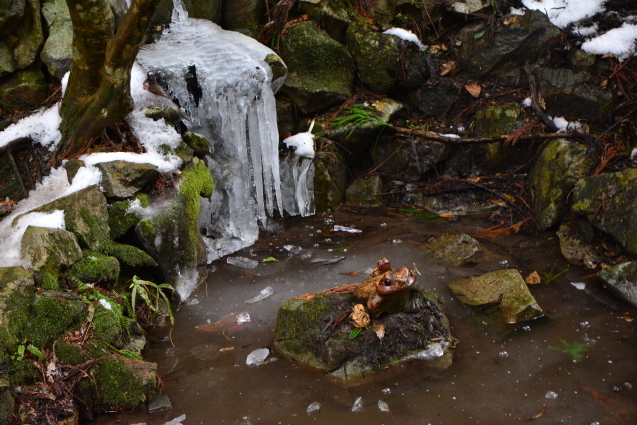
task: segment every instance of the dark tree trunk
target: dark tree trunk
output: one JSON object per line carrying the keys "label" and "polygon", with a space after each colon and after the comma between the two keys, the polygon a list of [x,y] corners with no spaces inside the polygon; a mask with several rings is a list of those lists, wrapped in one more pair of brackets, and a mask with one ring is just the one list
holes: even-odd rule
{"label": "dark tree trunk", "polygon": [[70,12],[74,35],[73,44],[73,59],[69,81],[62,105],[62,122],[61,126],[62,140],[53,154],[53,160],[58,160],[75,155],[90,145],[93,140],[107,127],[123,119],[134,108],[130,92],[130,82],[131,68],[156,9],[159,0],[134,0],[116,33],[114,33],[114,20],[108,0],[66,0]]}

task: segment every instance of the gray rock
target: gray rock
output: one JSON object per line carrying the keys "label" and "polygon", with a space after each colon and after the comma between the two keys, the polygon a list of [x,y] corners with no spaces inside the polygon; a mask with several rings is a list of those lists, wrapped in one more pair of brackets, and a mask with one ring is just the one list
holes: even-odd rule
{"label": "gray rock", "polygon": [[[347,320],[333,321],[342,313],[352,308],[357,301],[352,294],[318,294],[310,299],[291,299],[281,306],[278,313],[274,337],[274,345],[284,355],[301,363],[328,373],[333,377],[347,381],[351,383],[362,380],[368,373],[417,356],[419,352],[423,351],[436,341],[440,344],[440,357],[418,364],[414,363],[410,364],[410,370],[426,373],[419,368],[425,366],[444,369],[451,365],[451,353],[448,349],[453,339],[450,332],[449,322],[444,313],[442,303],[436,293],[429,291],[418,291],[413,295],[419,298],[420,309],[412,313],[402,312],[391,314],[384,314],[373,320],[373,325],[385,327],[382,339],[374,332],[372,325],[362,329],[359,335],[352,339],[348,336],[353,328]],[[333,327],[325,327],[325,323],[338,323]],[[383,374],[391,373],[391,369]]]}
{"label": "gray rock", "polygon": [[24,0],[0,0],[0,35],[7,35],[14,31],[21,23],[22,18],[24,14],[26,5]]}
{"label": "gray rock", "polygon": [[45,3],[42,8],[42,13],[48,25],[49,35],[46,40],[43,48],[40,57],[47,67],[50,73],[60,79],[70,70],[72,55],[72,49],[73,31],[68,8],[65,0],[53,0]]}
{"label": "gray rock", "polygon": [[153,393],[150,397],[148,404],[148,413],[152,414],[153,413],[172,410],[172,405],[170,399],[167,395],[163,394],[159,394]]}
{"label": "gray rock", "polygon": [[[188,12],[189,18],[206,19],[218,24],[221,24],[222,20],[223,2],[220,0],[184,0],[184,4]],[[225,2],[228,3],[235,3],[233,2]]]}
{"label": "gray rock", "polygon": [[124,198],[132,196],[139,191],[155,182],[159,176],[158,168],[154,165],[145,163],[141,164],[124,161],[112,161],[110,162],[99,163],[95,165],[102,172],[102,179],[101,184],[105,195],[110,198],[113,197]]}
{"label": "gray rock", "polygon": [[490,2],[486,0],[462,0],[448,4],[447,8],[452,11],[463,14],[472,14],[480,11],[486,8],[491,7]]}
{"label": "gray rock", "polygon": [[23,69],[34,63],[43,44],[44,40],[43,31],[41,23],[40,0],[26,0],[23,18],[21,23],[17,28],[15,32],[18,41],[17,45],[14,49],[14,55],[18,69]]}
{"label": "gray rock", "polygon": [[632,261],[609,267],[602,270],[597,273],[597,277],[601,279],[608,286],[609,290],[617,296],[633,306],[637,308],[637,261]]}
{"label": "gray rock", "polygon": [[465,234],[442,234],[437,236],[426,245],[428,251],[428,255],[438,264],[455,267],[477,263],[477,258],[485,253],[486,249],[482,247],[479,241]]}
{"label": "gray rock", "polygon": [[324,161],[320,159],[314,159],[314,189],[315,207],[317,212],[328,212],[337,209],[344,200],[344,191],[341,191],[336,183],[330,174],[328,169]]}
{"label": "gray rock", "polygon": [[335,10],[331,7],[328,0],[300,0],[301,13],[308,14],[311,19],[321,23],[326,32],[335,40],[342,44],[346,44],[346,33],[347,29],[350,24],[350,20],[345,9],[339,8]]}
{"label": "gray rock", "polygon": [[611,235],[630,253],[637,254],[637,169],[628,169],[621,172],[583,178],[578,181],[573,192],[573,200],[572,211],[577,215],[585,216],[595,227]]}
{"label": "gray rock", "polygon": [[67,173],[67,178],[70,184],[72,184],[73,179],[79,170],[81,168],[85,166],[84,162],[76,158],[72,158],[67,161],[63,166]]}
{"label": "gray rock", "polygon": [[558,139],[545,143],[529,175],[532,205],[539,228],[545,230],[558,225],[568,209],[568,195],[573,189],[579,179],[588,175],[599,159],[584,146],[564,139]]}
{"label": "gray rock", "polygon": [[399,43],[394,36],[372,31],[363,25],[350,25],[347,30],[347,45],[355,64],[358,76],[364,87],[374,93],[381,94],[387,94],[394,85],[399,54]]}
{"label": "gray rock", "polygon": [[68,267],[82,259],[82,251],[73,233],[62,229],[28,226],[25,232],[22,240],[21,253],[23,259],[31,264],[34,271],[39,272],[44,266],[64,266]]}
{"label": "gray rock", "polygon": [[579,220],[574,222],[568,222],[561,224],[557,232],[560,243],[560,249],[562,254],[569,263],[575,265],[583,265],[590,268],[603,264],[604,256],[595,240],[596,238],[596,231],[592,224],[584,220]]}
{"label": "gray rock", "polygon": [[383,184],[382,179],[379,175],[375,175],[367,179],[357,179],[346,189],[346,203],[349,205],[369,207],[381,205],[382,199],[380,195],[383,191]]}
{"label": "gray rock", "polygon": [[13,56],[13,51],[8,47],[6,43],[0,41],[0,77],[4,76],[11,73],[15,71],[17,66],[16,62]]}
{"label": "gray rock", "polygon": [[521,321],[535,319],[544,315],[543,311],[529,291],[527,286],[519,272],[514,269],[505,269],[475,277],[459,279],[448,283],[449,287],[462,303],[473,306],[479,306],[497,303],[507,323],[515,323]]}
{"label": "gray rock", "polygon": [[607,91],[603,91],[590,84],[585,85],[581,84],[589,80],[591,76],[587,72],[568,69],[538,68],[534,72],[540,93],[546,101],[547,109],[554,114],[592,118],[598,116],[603,106],[612,100],[612,94]]}
{"label": "gray rock", "polygon": [[525,63],[534,63],[540,53],[548,44],[551,38],[560,35],[560,30],[551,23],[543,12],[537,11],[527,11],[524,16],[518,17],[520,24],[516,25],[498,27],[492,37],[483,36],[476,39],[476,34],[486,29],[485,23],[478,22],[467,25],[459,32],[458,39],[462,44],[459,54],[464,69],[476,77],[483,77],[492,73],[504,74],[510,72],[518,73]]}
{"label": "gray rock", "polygon": [[258,0],[234,0],[223,2],[223,21],[225,29],[238,31],[254,38],[258,38],[258,26],[262,18],[265,14],[265,2]]}
{"label": "gray rock", "polygon": [[277,126],[279,130],[279,134],[284,138],[284,133],[297,133],[298,123],[296,109],[293,102],[289,100],[276,98]]}
{"label": "gray rock", "polygon": [[[39,106],[48,96],[48,90],[44,75],[38,68],[34,66],[7,76],[0,84],[0,103],[3,109],[8,111],[21,110],[28,110]],[[16,67],[20,68],[19,63]]]}
{"label": "gray rock", "polygon": [[303,114],[311,115],[341,103],[351,96],[354,74],[354,67],[352,58],[344,46],[331,38],[312,21],[306,21],[290,26],[286,35],[281,38],[280,55],[287,65],[289,70],[288,76],[281,90],[292,99]]}
{"label": "gray rock", "polygon": [[425,85],[410,93],[410,100],[416,107],[426,115],[435,116],[447,116],[451,110],[459,93],[459,90],[452,81],[444,79],[432,85]]}
{"label": "gray rock", "polygon": [[475,117],[475,126],[478,137],[496,137],[511,133],[515,129],[526,122],[519,118],[522,110],[521,106],[516,102],[512,102],[504,105],[498,105],[482,110],[477,111]]}

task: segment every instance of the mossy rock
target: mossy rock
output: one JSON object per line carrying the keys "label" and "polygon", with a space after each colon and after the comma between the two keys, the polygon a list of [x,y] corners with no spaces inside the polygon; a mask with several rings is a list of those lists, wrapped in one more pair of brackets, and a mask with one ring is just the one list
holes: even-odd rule
{"label": "mossy rock", "polygon": [[337,184],[330,175],[328,169],[322,159],[314,159],[314,193],[315,207],[317,212],[328,212],[337,209],[344,200],[344,193],[339,188]]}
{"label": "mossy rock", "polygon": [[382,179],[378,174],[367,179],[357,179],[346,189],[346,203],[349,205],[369,207],[381,205],[382,199],[380,195],[383,191],[383,184]]}
{"label": "mossy rock", "polygon": [[265,15],[265,3],[259,0],[236,0],[228,2],[223,2],[223,20],[225,29],[238,31],[254,38],[258,38],[258,26],[261,20]]}
{"label": "mossy rock", "polygon": [[29,341],[37,347],[42,347],[46,342],[50,343],[56,339],[64,335],[71,329],[78,327],[86,319],[86,313],[83,302],[79,300],[68,300],[62,301],[56,297],[54,293],[49,293],[49,295],[41,295],[37,296],[31,310],[31,314],[23,329],[19,332],[19,336]]}
{"label": "mossy rock", "polygon": [[193,150],[194,154],[201,158],[208,154],[210,151],[211,144],[206,137],[200,134],[189,131],[182,136],[185,143]]}
{"label": "mossy rock", "polygon": [[134,213],[129,213],[129,209],[131,205],[131,200],[123,200],[115,203],[107,207],[108,215],[109,219],[110,237],[113,241],[124,235],[139,222],[139,218]]}
{"label": "mossy rock", "polygon": [[477,133],[481,137],[497,137],[508,134],[518,127],[524,124],[523,120],[519,119],[522,110],[520,104],[513,102],[503,105],[498,105],[482,110],[477,111],[475,117],[475,124]]}
{"label": "mossy rock", "polygon": [[48,90],[43,73],[37,69],[20,71],[10,76],[0,84],[0,107],[8,111],[21,110],[30,110],[40,105],[48,96]]}
{"label": "mossy rock", "polygon": [[[352,294],[319,294],[309,299],[292,299],[283,304],[278,312],[274,338],[275,348],[287,357],[304,364],[331,374],[333,377],[348,380],[358,379],[368,373],[414,357],[419,352],[426,349],[434,339],[447,348],[453,340],[441,302],[435,293],[427,291],[419,291],[415,296],[419,297],[421,307],[418,311],[411,313],[402,312],[393,314],[385,314],[374,320],[372,325],[384,327],[384,336],[381,340],[370,326],[364,329],[355,337],[349,337],[352,327],[347,320],[338,320],[340,316],[350,310],[357,301]],[[448,356],[438,365],[444,368],[450,365],[450,353],[445,349]]]}
{"label": "mossy rock", "polygon": [[599,161],[598,157],[585,146],[563,139],[558,139],[545,143],[530,173],[531,204],[535,214],[535,219],[540,229],[545,230],[558,225],[569,208],[568,199],[570,194],[578,180],[587,176]]}
{"label": "mossy rock", "polygon": [[27,270],[22,267],[2,267],[0,270],[0,328],[8,329],[9,323],[9,310],[13,303],[9,303],[15,294],[20,294],[24,293],[26,288],[33,288],[34,284],[33,275]]}
{"label": "mossy rock", "polygon": [[621,172],[583,178],[577,181],[573,194],[573,200],[572,211],[577,215],[584,216],[596,227],[612,236],[630,253],[637,254],[637,169],[628,169]]}
{"label": "mossy rock", "polygon": [[637,307],[637,261],[620,263],[619,265],[608,267],[598,272],[597,277],[604,282],[610,291],[634,307]]}
{"label": "mossy rock", "polygon": [[72,50],[73,30],[67,5],[64,0],[55,0],[45,2],[42,7],[42,14],[47,22],[49,34],[40,55],[41,60],[47,67],[49,72],[60,80],[61,80],[66,72],[70,70],[72,55]]}
{"label": "mossy rock", "polygon": [[314,0],[310,1],[304,1],[300,2],[300,7],[301,13],[306,14],[313,20],[320,23],[322,28],[335,40],[344,45],[347,43],[346,36],[347,29],[350,24],[350,19],[344,7],[335,2],[331,4],[329,0]]}
{"label": "mossy rock", "polygon": [[350,25],[347,30],[347,45],[356,66],[357,74],[365,88],[376,94],[386,94],[392,89],[396,82],[395,78],[396,74],[398,59],[400,53],[398,43],[395,37],[390,35],[371,31],[366,25]]}
{"label": "mossy rock", "polygon": [[0,42],[0,77],[7,75],[15,71],[17,65],[13,56],[13,52],[7,44],[1,41]]}
{"label": "mossy rock", "polygon": [[70,365],[75,366],[81,364],[84,360],[79,348],[75,345],[63,342],[58,342],[55,347],[56,356],[57,356],[59,360]]}
{"label": "mossy rock", "polygon": [[188,12],[189,18],[206,19],[220,25],[222,21],[223,3],[221,0],[184,0],[184,4]]}
{"label": "mossy rock", "polygon": [[15,400],[9,387],[8,386],[4,387],[0,387],[0,425],[10,425],[14,423],[13,419],[13,415],[15,408]]}
{"label": "mossy rock", "polygon": [[344,46],[334,40],[313,21],[305,21],[290,26],[286,34],[281,39],[281,46],[280,55],[285,62],[289,71],[282,90],[286,94],[293,100],[302,113],[308,115],[316,113],[341,103],[351,96],[354,76],[354,67],[352,58]]}
{"label": "mossy rock", "polygon": [[75,264],[70,271],[70,275],[74,278],[86,283],[101,283],[108,285],[117,282],[119,276],[120,268],[119,262],[116,258],[92,251],[84,251],[82,260]]}
{"label": "mossy rock", "polygon": [[527,320],[533,320],[544,315],[543,311],[529,291],[527,286],[519,272],[514,269],[505,269],[475,277],[458,279],[448,283],[449,288],[463,304],[474,306],[480,306],[494,304],[498,304],[506,323],[514,323]]}
{"label": "mossy rock", "polygon": [[139,191],[153,184],[159,176],[158,168],[155,165],[146,163],[133,163],[125,161],[112,161],[95,164],[102,174],[101,184],[103,192],[108,198],[125,198],[133,196]]}
{"label": "mossy rock", "polygon": [[122,410],[132,410],[144,401],[149,394],[156,389],[157,382],[156,369],[156,364],[136,360],[132,360],[119,355],[112,355],[102,361],[90,371],[97,389],[94,402],[94,409],[99,411]]}
{"label": "mossy rock", "polygon": [[442,234],[437,236],[430,242],[426,246],[429,256],[438,264],[455,267],[475,264],[487,254],[487,250],[482,245],[479,241],[465,234]]}

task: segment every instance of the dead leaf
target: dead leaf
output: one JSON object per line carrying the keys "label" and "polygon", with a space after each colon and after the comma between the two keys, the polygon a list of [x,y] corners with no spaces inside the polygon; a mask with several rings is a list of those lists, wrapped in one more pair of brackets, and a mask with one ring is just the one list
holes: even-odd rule
{"label": "dead leaf", "polygon": [[353,310],[349,317],[353,324],[355,328],[366,328],[370,323],[370,318],[363,304],[356,304],[353,308]]}
{"label": "dead leaf", "polygon": [[600,90],[605,90],[607,88],[609,79],[603,79],[601,84],[600,85]]}
{"label": "dead leaf", "polygon": [[440,69],[441,71],[441,76],[453,75],[454,74],[458,71],[458,66],[456,62],[454,61],[450,61],[441,65]]}
{"label": "dead leaf", "polygon": [[352,271],[352,272],[345,273],[348,275],[351,276],[360,276],[361,274],[362,273]]}
{"label": "dead leaf", "polygon": [[455,217],[455,214],[451,213],[443,213],[438,215],[439,217],[448,218]]}
{"label": "dead leaf", "polygon": [[538,101],[542,109],[546,110],[546,104],[545,100],[540,93],[539,95],[538,93]]}
{"label": "dead leaf", "polygon": [[317,295],[315,294],[306,294],[297,297],[294,299],[301,300],[307,300],[315,297]]}
{"label": "dead leaf", "polygon": [[234,346],[232,347],[221,348],[219,351],[221,352],[230,351],[234,350]]}
{"label": "dead leaf", "polygon": [[479,98],[482,88],[481,86],[475,83],[471,84],[465,85],[465,89],[474,97]]}
{"label": "dead leaf", "polygon": [[634,321],[634,319],[629,317],[630,316],[621,316],[617,318],[622,319],[629,323]]}
{"label": "dead leaf", "polygon": [[507,25],[519,24],[520,22],[517,16],[513,15],[515,16],[511,16],[505,19],[504,24]]}
{"label": "dead leaf", "polygon": [[529,285],[542,283],[541,282],[541,278],[538,272],[536,271],[535,271],[525,278],[525,283],[529,284]]}
{"label": "dead leaf", "polygon": [[384,338],[385,334],[385,328],[384,324],[379,323],[376,323],[373,325],[373,329],[376,334],[381,341]]}

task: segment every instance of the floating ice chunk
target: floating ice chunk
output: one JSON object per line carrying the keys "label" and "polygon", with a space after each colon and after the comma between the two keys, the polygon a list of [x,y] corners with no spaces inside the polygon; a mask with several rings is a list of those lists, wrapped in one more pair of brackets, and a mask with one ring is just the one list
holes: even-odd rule
{"label": "floating ice chunk", "polygon": [[282,141],[287,145],[288,148],[294,148],[294,152],[296,156],[300,156],[308,158],[314,158],[315,153],[314,146],[314,134],[308,132],[300,133],[293,136],[287,138]]}
{"label": "floating ice chunk", "polygon": [[379,400],[378,403],[379,410],[382,412],[389,412],[389,408],[386,402],[382,400]]}
{"label": "floating ice chunk", "polygon": [[263,364],[263,363],[269,354],[269,348],[261,348],[253,351],[247,356],[246,363],[248,365],[253,365],[257,366]]}
{"label": "floating ice chunk", "polygon": [[551,391],[547,391],[546,395],[545,393],[545,398],[550,399],[556,399],[558,396],[559,395],[555,392]]}
{"label": "floating ice chunk", "polygon": [[257,267],[258,265],[258,261],[254,260],[244,257],[228,257],[227,259],[227,263],[239,267],[252,269]]}
{"label": "floating ice chunk", "polygon": [[269,296],[273,294],[273,288],[270,286],[268,286],[262,290],[257,296],[246,301],[244,302],[249,303],[255,303],[261,301]]}
{"label": "floating ice chunk", "polygon": [[390,388],[386,388],[382,390],[382,393],[386,395],[387,395],[391,394],[391,390]]}
{"label": "floating ice chunk", "polygon": [[503,351],[499,353],[499,356],[505,358],[503,357],[508,357],[508,352],[504,351]]}
{"label": "floating ice chunk", "polygon": [[440,357],[445,353],[440,343],[433,343],[426,349],[420,352],[416,356],[416,358],[422,360],[430,360],[435,359]]}
{"label": "floating ice chunk", "polygon": [[580,326],[583,328],[590,328],[590,323],[588,321],[584,321],[580,323]]}
{"label": "floating ice chunk", "polygon": [[586,284],[587,283],[581,282],[571,282],[571,285],[575,287],[576,289],[581,290],[585,290]]}
{"label": "floating ice chunk", "polygon": [[283,248],[293,254],[298,254],[302,251],[302,247],[297,246],[293,245],[284,245],[284,247]]}
{"label": "floating ice chunk", "polygon": [[362,401],[362,397],[358,397],[355,401],[351,409],[352,412],[358,412],[362,411],[363,404]]}
{"label": "floating ice chunk", "polygon": [[317,402],[312,402],[307,408],[307,413],[309,414],[320,409],[321,405]]}
{"label": "floating ice chunk", "polygon": [[194,298],[190,300],[185,304],[190,305],[195,305],[199,304],[199,300],[196,298]]}
{"label": "floating ice chunk", "polygon": [[636,53],[636,48],[635,41],[637,41],[637,25],[629,24],[625,22],[621,27],[612,29],[603,34],[583,43],[581,47],[584,52],[596,54],[603,54],[610,53],[614,55],[621,61],[626,59]]}
{"label": "floating ice chunk", "polygon": [[165,423],[164,425],[182,425],[182,422],[186,419],[186,415],[184,414],[181,415]]}
{"label": "floating ice chunk", "polygon": [[112,306],[111,306],[110,302],[104,299],[100,299],[99,302],[99,304],[103,306],[104,308],[108,310],[112,310]]}
{"label": "floating ice chunk", "polygon": [[352,226],[353,227],[348,227],[339,225],[335,225],[333,229],[333,231],[339,231],[351,233],[362,233],[362,230],[357,229]]}
{"label": "floating ice chunk", "polygon": [[422,42],[418,39],[417,35],[410,31],[402,28],[392,28],[385,31],[384,34],[392,35],[401,39],[415,43],[419,48],[421,52],[427,49],[427,46],[423,45]]}
{"label": "floating ice chunk", "polygon": [[241,324],[250,322],[251,320],[250,316],[248,312],[242,312],[238,314],[237,313],[236,319],[238,324]]}

